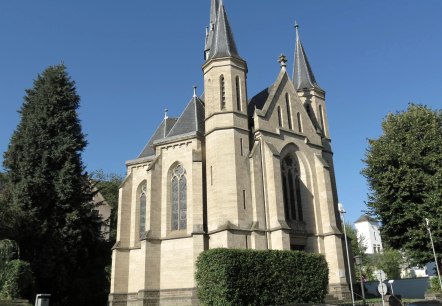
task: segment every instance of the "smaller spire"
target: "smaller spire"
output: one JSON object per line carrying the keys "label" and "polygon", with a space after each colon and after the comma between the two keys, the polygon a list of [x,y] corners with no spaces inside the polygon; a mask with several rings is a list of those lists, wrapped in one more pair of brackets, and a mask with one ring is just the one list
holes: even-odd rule
{"label": "smaller spire", "polygon": [[230,27],[225,9],[222,0],[219,0],[219,4],[217,16],[216,24],[212,40],[212,44],[210,48],[210,54],[208,58],[209,59],[221,58],[226,57],[233,57],[241,59],[238,52],[231,28]]}
{"label": "smaller spire", "polygon": [[280,64],[281,68],[284,68],[285,69],[287,61],[287,57],[283,54],[281,52],[281,54],[278,59],[278,61]]}
{"label": "smaller spire", "polygon": [[197,87],[195,84],[193,87],[193,97],[197,97],[196,91]]}
{"label": "smaller spire", "polygon": [[168,115],[168,109],[166,109],[168,108],[164,109],[164,120],[167,120],[169,118]]}
{"label": "smaller spire", "polygon": [[300,39],[299,30],[299,25],[296,21],[294,26],[296,34],[296,39],[295,56],[293,70],[293,82],[295,89],[299,90],[302,89],[309,89],[314,88],[321,89],[317,83],[310,65],[306,54]]}

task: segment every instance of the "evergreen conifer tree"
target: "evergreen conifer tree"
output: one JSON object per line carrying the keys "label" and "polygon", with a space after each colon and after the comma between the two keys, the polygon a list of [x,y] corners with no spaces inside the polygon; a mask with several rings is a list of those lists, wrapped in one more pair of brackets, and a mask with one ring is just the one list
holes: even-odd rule
{"label": "evergreen conifer tree", "polygon": [[4,165],[11,185],[12,205],[21,212],[19,222],[20,230],[12,238],[19,243],[21,258],[30,263],[35,276],[38,293],[52,293],[51,305],[98,305],[103,304],[105,281],[104,266],[110,254],[100,236],[100,224],[94,211],[91,187],[81,159],[81,154],[87,143],[83,134],[77,112],[79,106],[80,98],[76,91],[75,82],[70,79],[63,64],[47,68],[34,82],[33,88],[27,90],[23,105],[20,110],[21,120],[12,136],[8,149],[4,155]]}

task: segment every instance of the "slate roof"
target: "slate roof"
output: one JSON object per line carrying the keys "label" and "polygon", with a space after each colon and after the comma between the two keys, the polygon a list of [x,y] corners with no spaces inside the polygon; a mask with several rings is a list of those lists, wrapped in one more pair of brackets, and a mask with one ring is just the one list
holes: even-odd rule
{"label": "slate roof", "polygon": [[239,55],[233,35],[228,20],[223,3],[220,1],[217,15],[217,19],[215,25],[215,29],[208,59],[213,59],[227,57],[232,57],[237,58],[242,60]]}
{"label": "slate roof", "polygon": [[369,216],[364,214],[365,215],[363,215],[357,219],[354,223],[366,222],[366,221],[370,222],[374,222],[377,223],[378,221],[373,218]]}
{"label": "slate roof", "polygon": [[299,90],[302,89],[309,89],[314,88],[321,89],[317,83],[310,65],[306,54],[299,36],[298,26],[294,26],[296,27],[296,39],[295,58],[293,72],[293,82],[295,89]]}
{"label": "slate roof", "polygon": [[[215,26],[215,25],[217,18],[217,14],[219,7],[219,0],[211,0],[211,1],[210,21],[210,22],[208,31],[206,36],[205,49],[206,52],[211,50],[210,49],[212,44]],[[206,60],[208,59],[207,57]]]}
{"label": "slate roof", "polygon": [[171,130],[175,124],[177,122],[178,118],[165,118],[161,123],[153,135],[149,140],[140,154],[137,158],[141,158],[145,157],[154,156],[155,154],[154,146],[154,142],[159,140],[165,138],[167,135]]}
{"label": "slate roof", "polygon": [[205,117],[205,109],[204,104],[201,99],[194,95],[187,105],[185,109],[178,119],[173,127],[168,134],[166,138],[170,138],[194,132],[201,133],[199,134],[204,135],[205,127],[204,123]]}
{"label": "slate roof", "polygon": [[254,96],[250,101],[248,105],[248,112],[249,116],[252,116],[255,109],[262,109],[264,105],[267,100],[270,93],[272,87],[270,85],[269,87],[263,90]]}

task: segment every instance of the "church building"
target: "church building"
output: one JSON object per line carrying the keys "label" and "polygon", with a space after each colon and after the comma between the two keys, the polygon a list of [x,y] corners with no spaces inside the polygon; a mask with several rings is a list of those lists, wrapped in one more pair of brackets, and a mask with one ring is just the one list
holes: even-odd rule
{"label": "church building", "polygon": [[109,299],[111,306],[142,305],[196,305],[195,262],[200,252],[213,248],[296,250],[324,254],[329,266],[329,294],[341,298],[348,293],[347,274],[344,257],[345,251],[338,210],[338,201],[324,90],[317,83],[300,39],[296,25],[295,59],[292,78],[288,75],[285,55],[279,57],[280,71],[272,85],[249,99],[247,95],[247,64],[237,48],[222,0],[211,0],[210,25],[206,32],[203,71],[204,85],[202,97],[194,93],[178,118],[165,116],[137,158],[127,161],[127,175],[120,189],[118,215],[117,242],[113,249],[111,288]]}

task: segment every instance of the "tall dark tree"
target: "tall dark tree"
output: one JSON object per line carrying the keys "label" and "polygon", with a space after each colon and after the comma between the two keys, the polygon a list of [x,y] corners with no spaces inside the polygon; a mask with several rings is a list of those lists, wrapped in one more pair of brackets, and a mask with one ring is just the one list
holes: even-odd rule
{"label": "tall dark tree", "polygon": [[429,219],[436,249],[439,253],[437,258],[442,259],[442,114],[440,110],[434,111],[425,106],[410,104],[406,111],[388,115],[382,123],[383,133],[378,139],[369,140],[369,145],[364,162],[367,166],[362,171],[368,182],[370,189],[369,200],[367,204],[371,213],[380,219],[382,224],[381,229],[383,240],[392,248],[405,250],[413,264],[423,264],[433,260],[430,240],[425,224],[425,218]]}
{"label": "tall dark tree", "polygon": [[103,285],[105,274],[99,256],[107,256],[101,249],[100,225],[93,211],[91,187],[81,159],[81,154],[87,144],[76,112],[79,106],[80,98],[76,91],[75,82],[70,79],[63,64],[47,68],[34,82],[33,88],[27,90],[23,105],[20,110],[21,120],[12,137],[7,151],[4,155],[4,164],[11,186],[12,204],[25,215],[20,220],[20,230],[13,239],[19,243],[21,258],[31,263],[38,291],[52,294],[51,305],[100,305],[102,302],[98,288]]}
{"label": "tall dark tree", "polygon": [[102,170],[99,170],[92,173],[91,177],[97,189],[102,195],[105,200],[109,205],[111,209],[109,220],[106,220],[110,228],[109,233],[109,240],[112,245],[116,242],[117,218],[118,207],[119,193],[119,189],[123,179],[121,175],[114,173],[106,173]]}

